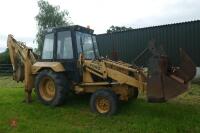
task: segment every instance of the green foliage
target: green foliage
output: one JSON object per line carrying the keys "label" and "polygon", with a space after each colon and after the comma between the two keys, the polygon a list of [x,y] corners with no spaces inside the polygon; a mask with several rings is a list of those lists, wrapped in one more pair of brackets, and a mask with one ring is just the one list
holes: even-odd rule
{"label": "green foliage", "polygon": [[127,27],[123,26],[119,27],[121,26],[112,26],[114,25],[110,26],[110,27],[107,31],[107,33],[113,33],[118,32],[125,31],[133,29],[132,27]]}
{"label": "green foliage", "polygon": [[0,53],[0,64],[10,64],[11,63],[10,60],[9,52],[8,47],[5,51],[5,52]]}
{"label": "green foliage", "polygon": [[[67,99],[66,104],[60,107],[52,107],[43,105],[36,100],[35,94],[33,91],[33,103],[29,104],[23,103],[22,101],[24,97],[23,84],[18,84],[13,81],[11,77],[0,77],[0,133],[58,133],[62,132],[77,133],[147,133],[200,133],[200,85],[193,84],[191,90],[178,98],[177,98],[166,103],[156,103],[158,104],[147,103],[143,96],[136,100],[132,100],[128,102],[124,102],[119,104],[119,112],[115,116],[107,117],[102,116],[91,113],[89,107],[89,96],[69,95]],[[16,127],[12,127],[11,124],[12,120],[16,120]]]}
{"label": "green foliage", "polygon": [[56,6],[50,5],[47,1],[41,0],[38,1],[39,12],[37,16],[35,18],[37,22],[38,28],[38,32],[36,36],[36,40],[38,44],[38,50],[37,48],[36,53],[41,53],[42,48],[44,40],[44,30],[53,27],[62,26],[66,26],[71,24],[71,23],[68,11],[66,10],[60,11],[60,7],[58,6]]}

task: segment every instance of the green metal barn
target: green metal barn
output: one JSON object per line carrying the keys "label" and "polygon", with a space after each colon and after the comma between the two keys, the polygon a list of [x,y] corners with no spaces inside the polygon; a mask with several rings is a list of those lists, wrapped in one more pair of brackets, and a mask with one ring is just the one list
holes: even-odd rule
{"label": "green metal barn", "polygon": [[[97,40],[100,52],[101,55],[111,57],[113,53],[115,53],[119,59],[130,63],[135,59],[138,54],[144,50],[147,46],[149,41],[153,39],[157,41],[157,44],[162,44],[165,50],[172,62],[173,63],[177,64],[179,61],[179,48],[183,48],[191,57],[192,58],[196,65],[200,66],[200,20],[196,20],[198,21],[192,21],[188,22],[180,23],[165,25],[149,27],[136,29],[131,30],[122,32],[118,32],[110,34],[101,34],[97,35]],[[147,55],[142,57],[139,62],[140,65],[145,65],[147,60]]]}

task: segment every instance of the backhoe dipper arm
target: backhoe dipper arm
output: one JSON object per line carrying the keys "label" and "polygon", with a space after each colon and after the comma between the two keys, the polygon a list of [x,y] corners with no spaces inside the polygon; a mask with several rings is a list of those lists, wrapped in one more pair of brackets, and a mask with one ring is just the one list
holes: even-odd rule
{"label": "backhoe dipper arm", "polygon": [[36,62],[36,57],[34,53],[33,53],[31,48],[27,47],[23,42],[16,41],[12,35],[8,35],[7,44],[7,48],[8,46],[11,61],[13,69],[13,80],[24,82],[25,86],[25,91],[27,95],[26,96],[26,101],[29,102],[31,101],[31,94],[33,86],[33,78],[34,78],[32,74],[31,73],[31,69],[32,65]]}

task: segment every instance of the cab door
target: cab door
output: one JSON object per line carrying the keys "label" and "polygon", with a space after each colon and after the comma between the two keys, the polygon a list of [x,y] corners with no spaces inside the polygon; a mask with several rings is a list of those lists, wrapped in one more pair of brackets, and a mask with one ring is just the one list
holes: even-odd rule
{"label": "cab door", "polygon": [[70,31],[58,31],[56,34],[56,52],[56,56],[55,54],[56,61],[61,62],[63,65],[66,71],[65,73],[69,79],[76,82],[80,82],[80,76],[77,69],[76,49],[73,42],[74,41],[72,36],[72,32]]}

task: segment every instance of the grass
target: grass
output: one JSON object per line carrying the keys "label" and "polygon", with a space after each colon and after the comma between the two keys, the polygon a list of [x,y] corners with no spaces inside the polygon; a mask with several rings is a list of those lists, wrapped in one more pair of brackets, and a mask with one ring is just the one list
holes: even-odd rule
{"label": "grass", "polygon": [[[177,98],[166,103],[162,103],[156,104],[147,103],[143,97],[141,97],[137,100],[119,104],[119,109],[118,113],[114,116],[106,117],[91,113],[89,107],[89,96],[70,96],[67,101],[65,105],[57,108],[42,105],[38,102],[36,97],[34,93],[34,100],[32,104],[27,104],[22,102],[24,97],[23,88],[23,84],[17,84],[8,76],[0,77],[0,133],[52,133],[58,132],[81,133],[109,133],[111,132],[118,133],[116,132],[139,133],[200,133],[200,85],[194,83],[191,90]],[[12,126],[12,122],[16,122],[16,126]]]}

